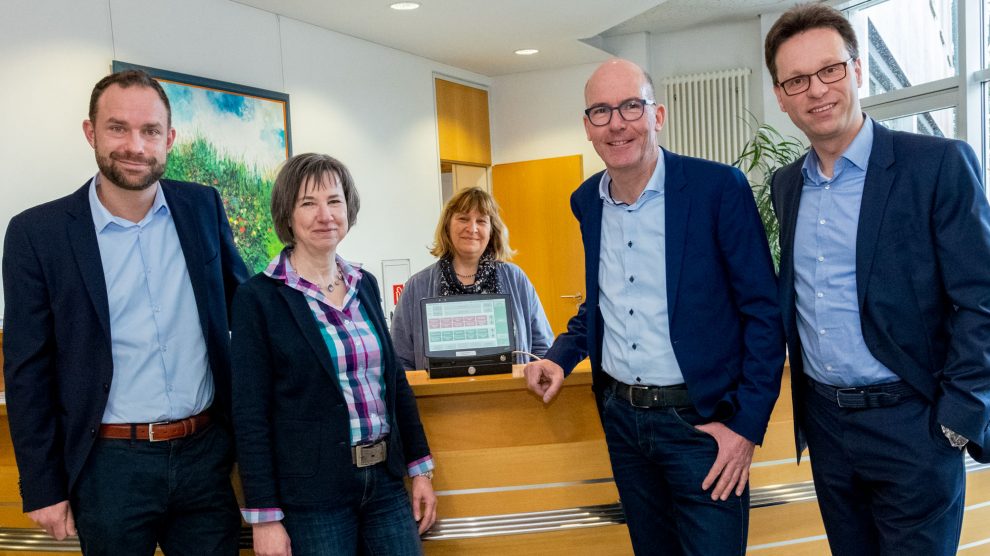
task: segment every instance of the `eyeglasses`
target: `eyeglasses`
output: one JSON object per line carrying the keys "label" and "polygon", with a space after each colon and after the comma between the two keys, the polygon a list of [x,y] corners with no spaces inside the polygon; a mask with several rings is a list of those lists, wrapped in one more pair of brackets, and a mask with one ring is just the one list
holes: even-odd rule
{"label": "eyeglasses", "polygon": [[802,75],[796,76],[779,83],[778,84],[783,90],[786,95],[791,96],[807,91],[811,85],[811,79],[813,75],[817,75],[818,79],[824,84],[830,84],[841,80],[847,76],[847,64],[855,58],[851,57],[845,61],[829,65],[822,68],[813,74]]}
{"label": "eyeglasses", "polygon": [[613,111],[617,110],[624,121],[635,121],[641,118],[645,111],[646,105],[656,105],[655,101],[638,98],[631,98],[624,101],[617,106],[610,106],[603,104],[595,105],[585,110],[584,113],[592,125],[597,126],[604,126],[610,123]]}

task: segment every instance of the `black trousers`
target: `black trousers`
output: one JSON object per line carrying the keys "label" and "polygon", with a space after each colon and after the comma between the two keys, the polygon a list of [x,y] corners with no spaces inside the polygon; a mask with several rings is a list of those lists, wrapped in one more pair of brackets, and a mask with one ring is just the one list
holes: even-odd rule
{"label": "black trousers", "polygon": [[804,385],[801,407],[795,411],[808,440],[814,481],[830,547],[834,555],[947,556],[956,554],[964,509],[965,471],[962,451],[950,445],[934,418],[932,406],[921,396],[911,396],[892,406],[862,409],[842,408]]}
{"label": "black trousers", "polygon": [[214,425],[189,437],[159,442],[99,439],[88,459],[70,501],[77,525],[82,551],[87,556],[153,555],[157,543],[167,556],[237,555],[241,519],[230,481],[233,456],[231,434],[220,426]]}

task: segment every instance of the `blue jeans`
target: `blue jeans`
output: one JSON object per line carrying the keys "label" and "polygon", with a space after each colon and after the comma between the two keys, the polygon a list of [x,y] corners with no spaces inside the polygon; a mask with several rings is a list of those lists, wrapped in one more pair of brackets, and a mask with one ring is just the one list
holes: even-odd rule
{"label": "blue jeans", "polygon": [[804,386],[802,402],[795,412],[807,439],[817,495],[831,551],[838,556],[876,555],[895,556],[905,555],[948,556],[956,554],[963,516],[965,491],[965,470],[962,452],[950,445],[934,418],[931,405],[920,394],[893,406],[867,409],[842,408]]}
{"label": "blue jeans", "polygon": [[717,445],[713,437],[696,429],[695,425],[707,422],[692,408],[636,408],[615,395],[611,387],[604,391],[601,405],[603,425],[615,479],[626,518],[634,550],[637,555],[718,556],[743,555],[746,549],[749,509],[749,489],[740,497],[732,493],[726,501],[712,501],[710,491],[703,491],[701,485],[717,456]]}
{"label": "blue jeans", "polygon": [[354,468],[355,482],[364,493],[358,503],[325,509],[305,510],[283,508],[285,516],[283,522],[290,539],[293,556],[354,556],[358,554],[370,556],[420,556],[422,551],[417,524],[413,516],[411,502],[402,480],[390,474],[383,463],[365,468]]}
{"label": "blue jeans", "polygon": [[88,556],[153,555],[157,543],[166,555],[218,555],[233,556],[238,553],[240,517],[230,480],[233,456],[231,434],[220,426],[214,425],[189,437],[162,442],[98,439],[87,460],[70,500],[83,553]]}

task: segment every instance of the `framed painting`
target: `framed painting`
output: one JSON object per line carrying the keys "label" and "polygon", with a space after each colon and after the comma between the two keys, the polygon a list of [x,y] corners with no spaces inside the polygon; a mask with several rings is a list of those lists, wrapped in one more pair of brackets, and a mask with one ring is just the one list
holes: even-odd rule
{"label": "framed painting", "polygon": [[270,197],[278,165],[291,156],[291,142],[288,94],[281,93],[117,61],[113,61],[113,72],[130,69],[144,70],[161,83],[169,99],[172,111],[172,125],[176,130],[176,139],[168,158],[164,178],[206,184],[217,188],[223,200],[237,246],[250,271],[262,271],[283,246],[274,231],[270,216]]}

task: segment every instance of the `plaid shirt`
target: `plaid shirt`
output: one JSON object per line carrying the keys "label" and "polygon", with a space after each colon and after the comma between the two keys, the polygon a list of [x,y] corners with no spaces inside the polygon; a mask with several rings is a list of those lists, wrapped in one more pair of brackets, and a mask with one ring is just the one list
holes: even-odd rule
{"label": "plaid shirt", "polygon": [[[336,261],[343,275],[343,286],[346,292],[340,309],[334,308],[318,286],[302,278],[292,267],[289,261],[290,248],[285,248],[270,264],[264,272],[270,278],[283,281],[287,286],[302,293],[321,328],[321,333],[337,372],[337,378],[348,407],[351,445],[373,443],[385,437],[389,432],[388,418],[385,397],[384,366],[382,360],[382,343],[357,295],[357,286],[361,276],[358,266],[347,263],[338,255]],[[279,520],[285,515],[279,508],[241,509],[246,523],[258,523]],[[409,476],[416,476],[434,468],[430,455],[407,464]]]}

